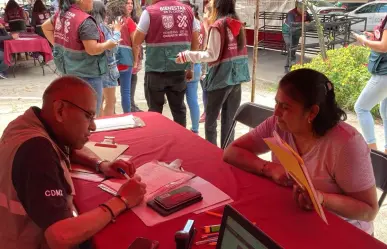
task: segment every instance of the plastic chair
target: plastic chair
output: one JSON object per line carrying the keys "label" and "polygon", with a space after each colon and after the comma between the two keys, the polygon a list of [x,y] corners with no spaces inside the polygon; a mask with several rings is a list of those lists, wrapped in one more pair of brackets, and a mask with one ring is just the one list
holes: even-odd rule
{"label": "plastic chair", "polygon": [[273,115],[274,111],[274,109],[272,108],[253,103],[249,102],[245,103],[239,107],[237,111],[233,120],[233,124],[228,132],[226,139],[223,145],[222,144],[222,149],[226,148],[229,142],[231,135],[235,128],[236,124],[236,122],[239,122],[251,128],[253,128],[257,126],[269,117]]}
{"label": "plastic chair", "polygon": [[387,155],[382,152],[374,150],[371,150],[371,159],[377,188],[382,189],[383,193],[379,199],[378,202],[379,208],[382,206],[383,202],[386,197],[387,193]]}

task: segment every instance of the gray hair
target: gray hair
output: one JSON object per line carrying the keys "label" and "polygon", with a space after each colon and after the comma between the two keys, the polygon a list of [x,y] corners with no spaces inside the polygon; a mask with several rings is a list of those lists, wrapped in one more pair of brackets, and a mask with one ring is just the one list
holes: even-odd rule
{"label": "gray hair", "polygon": [[104,23],[106,15],[106,9],[104,3],[101,1],[98,0],[93,2],[93,9],[91,12],[91,14],[98,24]]}

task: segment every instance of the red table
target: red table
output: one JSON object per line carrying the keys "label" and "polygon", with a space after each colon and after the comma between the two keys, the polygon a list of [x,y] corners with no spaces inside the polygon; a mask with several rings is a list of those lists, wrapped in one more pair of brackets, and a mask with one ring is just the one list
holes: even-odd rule
{"label": "red table", "polygon": [[[285,248],[305,249],[316,248],[365,248],[370,249],[387,248],[387,246],[360,230],[327,211],[328,226],[321,220],[316,213],[303,211],[298,208],[292,198],[292,193],[290,189],[283,188],[266,179],[258,177],[235,168],[222,161],[222,150],[206,141],[163,116],[155,113],[135,113],[146,122],[146,127],[142,128],[108,132],[97,133],[91,136],[93,141],[101,141],[105,135],[115,136],[118,143],[128,144],[129,148],[125,154],[134,156],[133,160],[137,167],[153,159],[169,162],[178,158],[183,160],[184,169],[192,172],[209,181],[229,195],[235,202],[231,204],[249,219],[254,222],[265,232]],[[103,230],[94,236],[93,241],[96,248],[102,248],[127,249],[136,237],[144,237],[160,241],[160,249],[175,249],[174,233],[182,228],[188,218],[194,219],[197,228],[207,225],[220,224],[220,219],[206,214],[191,214],[148,228],[132,211],[120,215],[115,224],[110,224]],[[99,189],[95,183],[74,179],[76,191],[75,204],[81,213],[91,210],[112,196]],[[202,245],[193,248],[214,248],[214,247]],[[214,211],[222,212],[222,207]],[[199,238],[198,234],[195,241]]]}
{"label": "red table", "polygon": [[38,52],[42,53],[45,59],[45,63],[53,59],[52,52],[51,48],[47,40],[41,37],[36,34],[30,34],[26,33],[20,35],[20,39],[12,40],[8,40],[4,41],[4,60],[5,64],[12,66],[11,57],[13,53],[34,52]]}

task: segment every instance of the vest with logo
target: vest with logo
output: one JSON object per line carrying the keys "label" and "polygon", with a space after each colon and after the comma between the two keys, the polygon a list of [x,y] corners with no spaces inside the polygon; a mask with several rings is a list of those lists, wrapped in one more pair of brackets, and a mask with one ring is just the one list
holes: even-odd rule
{"label": "vest with logo", "polygon": [[125,20],[125,22],[120,31],[121,33],[121,39],[122,39],[119,45],[118,52],[116,58],[118,60],[118,64],[129,66],[133,66],[133,57],[132,44],[128,27],[127,20]]}
{"label": "vest with logo", "polygon": [[32,14],[33,18],[35,21],[35,25],[37,26],[41,26],[46,20],[50,18],[50,14],[49,11],[45,11],[41,12],[33,12]]}
{"label": "vest with logo", "polygon": [[20,6],[19,8],[15,8],[11,9],[6,12],[7,20],[8,24],[9,23],[17,21],[25,21],[24,17],[24,13],[22,8]]}
{"label": "vest with logo", "polygon": [[[28,140],[35,137],[43,137],[50,141],[60,160],[61,165],[63,169],[65,178],[72,190],[72,195],[75,194],[73,183],[69,171],[70,163],[67,156],[49,136],[43,125],[35,114],[31,107],[23,114],[9,124],[2,135],[0,142],[0,215],[1,219],[0,226],[0,242],[1,248],[14,249],[35,249],[48,248],[45,239],[43,230],[41,229],[30,219],[17,196],[16,190],[14,188],[12,180],[12,169],[14,157],[19,147]],[[72,196],[70,196],[67,202],[69,207],[74,211]],[[39,206],[39,203],[34,204]]]}
{"label": "vest with logo", "polygon": [[221,38],[220,42],[221,46],[219,57],[215,62],[208,63],[208,73],[203,82],[203,86],[206,91],[211,91],[224,88],[228,86],[237,85],[241,83],[250,81],[250,77],[248,65],[248,58],[246,45],[242,50],[238,50],[237,39],[232,33],[227,24],[225,17],[216,21],[210,28],[209,34],[213,28],[219,31]]}
{"label": "vest with logo", "polygon": [[146,36],[146,51],[145,72],[162,72],[183,71],[188,68],[189,64],[176,64],[175,60],[178,53],[187,50],[191,49],[191,44],[193,28],[193,20],[194,16],[191,8],[188,6],[174,0],[163,0],[146,8],[150,17],[150,26]]}
{"label": "vest with logo", "polygon": [[[62,15],[58,11],[54,17],[54,49],[53,51],[54,61],[59,71],[64,75],[73,75],[81,77],[100,77],[107,72],[107,59],[105,53],[101,53],[100,55],[89,55],[85,50],[85,48],[82,42],[79,38],[79,27],[87,18],[91,18],[95,23],[95,20],[88,14],[84,12],[75,5],[72,5],[70,9]],[[104,35],[96,23],[100,36],[99,44],[100,43],[104,42]]]}

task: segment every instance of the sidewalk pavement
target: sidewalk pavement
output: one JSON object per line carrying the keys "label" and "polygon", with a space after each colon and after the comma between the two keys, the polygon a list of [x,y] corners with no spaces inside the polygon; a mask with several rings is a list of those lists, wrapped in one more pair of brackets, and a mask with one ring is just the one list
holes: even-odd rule
{"label": "sidewalk pavement", "polygon": [[[8,124],[8,123],[24,112],[29,107],[35,105],[40,107],[42,103],[41,98],[44,90],[51,81],[57,77],[49,68],[46,68],[46,76],[43,76],[40,67],[34,67],[32,61],[24,62],[16,70],[16,79],[11,76],[5,80],[0,80],[0,135]],[[276,84],[283,75],[283,67],[285,56],[273,51],[259,51],[259,65],[257,78],[259,78],[256,88],[255,102],[267,106],[274,107],[275,103],[274,100]],[[387,244],[387,201],[386,204],[382,206],[375,220],[375,237]],[[147,109],[143,86],[144,72],[140,71],[138,77],[138,82],[135,97],[136,104],[143,110]],[[250,101],[251,86],[250,82],[242,85],[242,103]],[[378,120],[375,129],[378,140],[378,147],[383,149],[383,128]],[[237,124],[235,136],[237,138],[251,130],[243,125]],[[360,130],[356,116],[352,113],[348,113],[348,123]],[[117,113],[122,113],[119,88],[116,93],[117,99],[116,109]],[[163,114],[172,119],[172,116],[168,105],[165,104]],[[198,93],[201,112],[203,109],[202,96],[202,92],[199,86]],[[187,128],[191,129],[191,124],[188,107],[187,105]],[[199,135],[204,138],[204,124],[200,124]],[[49,62],[50,67],[55,68],[53,62]],[[264,155],[265,160],[270,158],[268,154]],[[382,192],[378,191],[379,197]],[[218,122],[218,129],[220,126],[220,122]]]}

